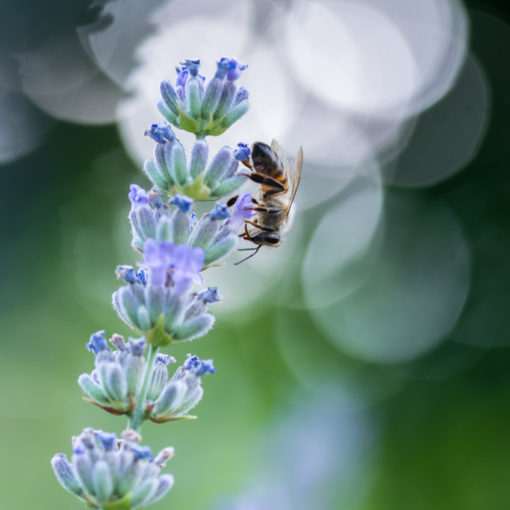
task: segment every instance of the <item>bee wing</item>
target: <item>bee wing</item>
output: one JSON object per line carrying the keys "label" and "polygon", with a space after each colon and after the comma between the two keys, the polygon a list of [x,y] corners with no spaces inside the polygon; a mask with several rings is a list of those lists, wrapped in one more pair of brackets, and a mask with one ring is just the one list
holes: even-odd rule
{"label": "bee wing", "polygon": [[290,176],[291,182],[291,193],[287,207],[286,216],[288,216],[295,198],[301,177],[303,161],[303,150],[301,145],[294,161],[290,161],[281,145],[276,139],[273,139],[271,143],[271,148],[280,159],[285,173]]}
{"label": "bee wing", "polygon": [[288,205],[287,210],[286,216],[288,216],[290,211],[298,189],[300,181],[302,171],[303,161],[303,150],[301,145],[292,166],[288,167],[292,185],[291,194]]}
{"label": "bee wing", "polygon": [[279,142],[275,139],[273,139],[271,143],[271,148],[280,158],[284,157],[285,153],[284,149],[282,147]]}

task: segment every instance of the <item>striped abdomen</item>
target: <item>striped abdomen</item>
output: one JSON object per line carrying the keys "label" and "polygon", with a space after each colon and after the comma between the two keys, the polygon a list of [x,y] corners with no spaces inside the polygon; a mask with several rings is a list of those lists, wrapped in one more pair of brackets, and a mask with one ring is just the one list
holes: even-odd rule
{"label": "striped abdomen", "polygon": [[281,185],[282,189],[273,183],[264,183],[261,185],[262,195],[271,190],[273,196],[285,193],[289,190],[288,180],[281,161],[277,154],[267,145],[257,141],[253,146],[251,155],[254,171],[268,176]]}

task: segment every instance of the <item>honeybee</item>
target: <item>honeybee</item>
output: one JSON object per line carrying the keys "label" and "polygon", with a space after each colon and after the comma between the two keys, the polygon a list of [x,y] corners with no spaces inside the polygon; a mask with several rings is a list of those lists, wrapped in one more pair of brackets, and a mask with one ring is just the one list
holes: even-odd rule
{"label": "honeybee", "polygon": [[[248,159],[242,162],[251,170],[247,176],[253,181],[261,185],[258,200],[253,199],[253,210],[258,213],[254,220],[245,220],[245,232],[240,237],[258,246],[257,247],[240,249],[240,251],[254,251],[250,255],[234,264],[237,265],[256,255],[262,246],[278,247],[282,241],[281,235],[288,225],[289,217],[299,184],[303,165],[303,151],[301,146],[293,163],[287,160],[279,143],[274,139],[270,146],[259,141],[253,144],[251,154],[251,163]],[[232,205],[238,197],[234,197],[227,204]]]}

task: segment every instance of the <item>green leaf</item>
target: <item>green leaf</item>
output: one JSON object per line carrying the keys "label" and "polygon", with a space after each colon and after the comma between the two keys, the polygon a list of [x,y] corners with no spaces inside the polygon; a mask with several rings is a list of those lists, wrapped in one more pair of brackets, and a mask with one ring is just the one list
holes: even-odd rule
{"label": "green leaf", "polygon": [[131,510],[131,493],[129,493],[120,500],[113,502],[107,502],[103,504],[103,509],[106,510]]}
{"label": "green leaf", "polygon": [[180,105],[178,105],[179,111],[179,115],[178,119],[180,128],[193,133],[198,133],[199,129],[198,125],[195,119],[187,114],[183,111]]}
{"label": "green leaf", "polygon": [[155,327],[150,330],[142,332],[146,339],[148,343],[156,347],[167,345],[173,343],[172,337],[166,332],[164,326],[165,318],[162,313],[159,317]]}

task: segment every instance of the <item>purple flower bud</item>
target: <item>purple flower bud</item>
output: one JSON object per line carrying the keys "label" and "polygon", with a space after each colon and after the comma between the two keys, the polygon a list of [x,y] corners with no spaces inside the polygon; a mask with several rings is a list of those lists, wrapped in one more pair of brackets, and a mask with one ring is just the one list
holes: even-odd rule
{"label": "purple flower bud", "polygon": [[167,366],[170,361],[176,361],[170,356],[162,354],[158,354],[154,362],[150,376],[150,379],[147,396],[147,400],[153,402],[157,400],[166,384],[168,379],[168,373]]}
{"label": "purple flower bud", "polygon": [[104,451],[113,451],[116,445],[117,435],[114,433],[108,433],[101,431],[95,431],[95,435],[96,439],[100,442],[104,449]]}
{"label": "purple flower bud", "polygon": [[73,449],[72,450],[74,455],[83,455],[86,453],[86,449],[84,445],[80,442],[78,442],[73,445]]}
{"label": "purple flower bud", "polygon": [[178,116],[177,96],[175,91],[173,87],[169,81],[166,80],[161,83],[160,88],[161,94],[164,101],[163,105],[165,105],[168,109],[168,113],[174,116]]}
{"label": "purple flower bud", "polygon": [[127,396],[127,383],[125,374],[119,362],[108,362],[100,365],[101,375],[102,382],[108,396],[112,399],[120,402],[124,401]]}
{"label": "purple flower bud", "polygon": [[110,343],[120,351],[127,351],[127,346],[122,336],[118,334],[113,334],[111,338],[110,339]]}
{"label": "purple flower bud", "polygon": [[149,198],[147,193],[144,189],[139,186],[135,184],[130,184],[130,191],[128,196],[130,200],[133,205],[144,205],[149,203]]}
{"label": "purple flower bud", "polygon": [[137,282],[143,285],[144,286],[146,286],[148,278],[148,276],[147,271],[142,268],[140,268],[136,273],[135,275]]}
{"label": "purple flower bud", "polygon": [[161,414],[165,414],[173,412],[179,407],[186,395],[187,389],[187,385],[181,381],[173,380],[165,386],[155,404],[153,411],[154,415]]}
{"label": "purple flower bud", "polygon": [[156,357],[154,363],[160,363],[166,366],[171,362],[173,363],[176,361],[175,358],[169,355],[159,353]]}
{"label": "purple flower bud", "polygon": [[222,91],[216,108],[214,112],[214,120],[222,119],[230,108],[233,101],[235,97],[236,91],[236,84],[232,81],[228,81],[224,83]]}
{"label": "purple flower bud", "polygon": [[223,118],[221,122],[221,126],[222,132],[227,129],[235,122],[241,118],[249,109],[249,103],[246,99],[233,106]]}
{"label": "purple flower bud", "polygon": [[103,404],[108,403],[108,399],[104,392],[101,384],[98,380],[97,373],[94,372],[95,377],[91,377],[91,375],[87,374],[81,374],[78,379],[78,384],[87,395],[94,400]]}
{"label": "purple flower bud", "polygon": [[157,209],[161,209],[163,206],[163,201],[161,197],[161,194],[157,189],[153,188],[148,192],[149,203],[153,208]]}
{"label": "purple flower bud", "polygon": [[193,200],[190,198],[186,196],[178,194],[174,196],[170,202],[170,204],[174,205],[179,208],[182,212],[188,212],[190,211],[193,204]]}
{"label": "purple flower bud", "polygon": [[164,285],[166,281],[169,264],[167,260],[166,254],[162,247],[162,244],[152,239],[147,239],[144,245],[144,264],[149,269],[150,279],[150,283],[153,285]]}
{"label": "purple flower bud", "polygon": [[230,147],[225,146],[220,149],[213,159],[206,171],[204,178],[204,183],[211,189],[215,189],[227,173],[233,161],[237,164],[237,162],[234,157],[234,153]]}
{"label": "purple flower bud", "polygon": [[176,79],[176,85],[178,95],[179,93],[179,88],[184,88],[189,74],[185,66],[182,68],[176,67],[177,76]]}
{"label": "purple flower bud", "polygon": [[139,443],[141,440],[141,435],[135,431],[131,429],[127,429],[129,430],[124,430],[122,433],[122,437],[127,441]]}
{"label": "purple flower bud", "polygon": [[229,221],[230,226],[235,230],[238,230],[245,220],[249,219],[256,213],[253,209],[253,200],[250,192],[239,196],[234,206],[231,219]]}
{"label": "purple flower bud", "polygon": [[163,123],[153,123],[150,128],[144,132],[144,135],[152,138],[155,142],[163,144],[167,142],[172,142],[175,140],[175,136],[169,124]]}
{"label": "purple flower bud", "polygon": [[203,360],[201,365],[195,372],[197,376],[202,376],[208,373],[214,373],[216,369],[213,365],[213,361],[211,360]]}
{"label": "purple flower bud", "polygon": [[227,206],[225,204],[218,202],[213,209],[210,214],[210,218],[217,221],[223,220],[229,218],[230,214],[229,214]]}
{"label": "purple flower bud", "polygon": [[95,355],[102,351],[110,351],[107,345],[105,335],[105,330],[100,330],[90,336],[90,340],[86,347],[89,351],[94,352]]}
{"label": "purple flower bud", "polygon": [[98,502],[103,502],[109,499],[112,494],[114,489],[114,485],[110,468],[108,464],[105,460],[98,460],[94,466],[92,476],[93,484],[95,495]]}
{"label": "purple flower bud", "polygon": [[243,87],[240,87],[237,92],[234,100],[233,105],[235,106],[243,101],[247,100],[249,98],[249,94],[248,90]]}
{"label": "purple flower bud", "polygon": [[234,59],[230,59],[228,64],[229,68],[228,72],[226,76],[227,80],[234,81],[240,78],[242,71],[248,67],[247,65],[243,65],[238,62]]}
{"label": "purple flower bud", "polygon": [[[56,453],[52,459],[51,462],[54,472],[58,480],[64,488],[70,492],[80,496],[82,495],[83,491],[73,472],[73,469],[66,456],[61,453]],[[165,459],[161,457],[162,463],[161,465],[164,465]],[[162,451],[158,456],[162,456],[161,455]]]}
{"label": "purple flower bud", "polygon": [[189,371],[199,376],[204,375],[208,373],[215,373],[215,368],[212,360],[202,360],[197,356],[192,356],[191,354],[187,354],[187,359],[183,366],[184,369]]}
{"label": "purple flower bud", "polygon": [[134,454],[134,458],[135,462],[141,459],[153,459],[150,448],[147,446],[139,446],[135,444],[129,444],[129,448]]}
{"label": "purple flower bud", "polygon": [[174,456],[175,452],[175,451],[173,447],[167,447],[160,451],[155,458],[154,461],[155,464],[160,467],[165,467],[167,461]]}
{"label": "purple flower bud", "polygon": [[169,474],[164,474],[159,477],[156,491],[152,494],[149,500],[144,502],[144,504],[151,504],[158,501],[164,497],[168,491],[172,488],[174,483],[174,479],[173,475]]}
{"label": "purple flower bud", "polygon": [[144,337],[138,338],[140,339],[130,338],[129,341],[130,349],[131,353],[135,356],[141,356],[145,353],[146,342]]}
{"label": "purple flower bud", "polygon": [[204,171],[207,163],[208,155],[208,146],[206,140],[197,140],[194,145],[192,150],[190,163],[189,168],[190,176],[195,179]]}
{"label": "purple flower bud", "polygon": [[185,62],[181,63],[182,67],[183,70],[187,70],[191,76],[195,77],[196,76],[197,76],[200,65],[200,60],[198,59],[186,59]]}
{"label": "purple flower bud", "polygon": [[185,292],[196,278],[203,266],[204,258],[204,251],[200,248],[191,248],[184,244],[178,245],[165,241],[159,243],[153,239],[149,239],[145,242],[144,249],[144,265],[149,268],[150,276],[150,283],[154,285],[163,285],[166,283],[168,274],[170,269],[172,270],[172,280],[176,286],[177,293]]}
{"label": "purple flower bud", "polygon": [[230,68],[230,61],[228,58],[222,57],[217,63],[217,70],[215,76],[215,78],[222,79],[225,77]]}
{"label": "purple flower bud", "polygon": [[138,280],[136,276],[136,272],[132,266],[124,265],[119,265],[116,269],[115,274],[118,279],[122,279],[129,284],[135,284]]}
{"label": "purple flower bud", "polygon": [[197,294],[197,298],[204,302],[205,303],[211,303],[218,302],[221,300],[221,296],[219,292],[217,287],[209,287],[206,289],[204,289]]}
{"label": "purple flower bud", "polygon": [[235,158],[239,161],[243,161],[249,159],[251,151],[248,145],[243,143],[238,143],[238,149],[234,149],[234,154]]}

